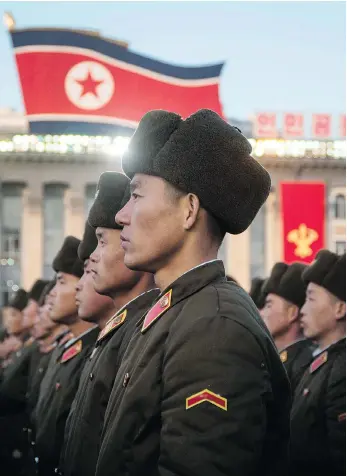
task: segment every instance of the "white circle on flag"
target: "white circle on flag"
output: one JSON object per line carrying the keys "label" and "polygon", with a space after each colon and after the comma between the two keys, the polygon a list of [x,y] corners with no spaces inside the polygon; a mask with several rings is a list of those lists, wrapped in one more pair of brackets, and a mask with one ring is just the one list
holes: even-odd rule
{"label": "white circle on flag", "polygon": [[65,91],[68,98],[74,105],[81,109],[90,110],[94,110],[99,109],[106,105],[111,99],[114,93],[115,86],[113,77],[107,68],[101,64],[93,61],[84,61],[73,66],[68,72],[65,78]]}

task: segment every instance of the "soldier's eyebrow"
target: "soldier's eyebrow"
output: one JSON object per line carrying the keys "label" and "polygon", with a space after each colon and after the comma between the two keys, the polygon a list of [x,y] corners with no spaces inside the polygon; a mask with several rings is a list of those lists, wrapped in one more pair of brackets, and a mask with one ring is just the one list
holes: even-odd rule
{"label": "soldier's eyebrow", "polygon": [[140,188],[141,188],[142,182],[138,177],[137,177],[133,179],[130,184],[130,193],[133,193],[135,189]]}

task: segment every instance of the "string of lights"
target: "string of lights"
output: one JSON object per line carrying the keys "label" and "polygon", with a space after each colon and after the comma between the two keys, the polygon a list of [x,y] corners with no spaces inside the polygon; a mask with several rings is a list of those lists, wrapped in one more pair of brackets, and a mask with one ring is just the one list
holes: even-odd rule
{"label": "string of lights", "polygon": [[[119,157],[126,151],[131,137],[117,136],[118,137],[103,136],[59,135],[48,135],[44,136],[32,135],[16,135],[9,139],[0,139],[0,154],[4,154],[23,152],[28,152],[40,154],[102,154]],[[283,158],[287,157],[294,158],[321,158],[346,159],[346,141],[341,140],[329,141],[305,140],[267,139],[256,139],[249,139],[253,149],[253,156],[258,157],[267,156],[277,158]]]}

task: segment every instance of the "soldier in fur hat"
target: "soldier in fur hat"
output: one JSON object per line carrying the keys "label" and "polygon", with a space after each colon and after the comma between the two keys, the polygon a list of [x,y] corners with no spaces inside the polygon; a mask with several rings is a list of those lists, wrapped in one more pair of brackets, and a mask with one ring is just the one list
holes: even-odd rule
{"label": "soldier in fur hat", "polygon": [[131,198],[116,216],[117,223],[123,227],[121,235],[125,263],[130,269],[154,273],[156,283],[161,293],[147,313],[139,322],[116,377],[106,413],[102,444],[96,472],[97,476],[153,475],[163,474],[199,476],[251,475],[260,471],[263,476],[278,475],[286,467],[290,398],[289,382],[272,340],[248,294],[236,284],[227,280],[222,262],[216,258],[225,233],[240,234],[249,226],[269,194],[271,178],[261,165],[251,157],[251,147],[246,138],[212,111],[201,110],[184,120],[176,114],[164,111],[151,111],[143,117],[123,158],[123,169],[131,181]]}
{"label": "soldier in fur hat", "polygon": [[22,311],[27,306],[28,300],[28,293],[23,289],[19,289],[9,302],[7,306],[4,308],[3,313],[4,324],[7,334],[0,346],[0,358],[5,359],[13,352],[19,350],[22,345],[22,341],[26,333],[23,324],[23,318]]}
{"label": "soldier in fur hat", "polygon": [[89,355],[98,335],[98,329],[93,325],[82,320],[78,315],[78,309],[76,303],[76,287],[83,273],[83,264],[78,257],[78,248],[80,240],[72,236],[67,236],[52,265],[56,275],[56,283],[51,292],[53,300],[50,316],[55,323],[64,324],[68,326],[74,337],[63,346],[57,347],[57,352],[53,351],[47,370],[41,384],[38,402],[34,412],[35,422],[35,450],[38,460],[37,470],[39,476],[46,476],[53,475],[58,464],[64,435],[65,424],[78,387],[80,376],[85,360]]}
{"label": "soldier in fur hat", "polygon": [[302,476],[310,474],[317,476],[338,476],[345,474],[346,466],[346,301],[346,254],[339,256],[327,250],[321,250],[317,255],[315,261],[303,272],[303,279],[308,284],[305,303],[303,307],[301,320],[304,334],[307,338],[313,339],[318,345],[318,349],[315,353],[315,359],[305,373],[296,390],[291,415],[291,476]]}
{"label": "soldier in fur hat", "polygon": [[28,294],[28,302],[27,306],[23,310],[23,324],[25,328],[29,331],[33,326],[37,318],[40,298],[44,291],[44,288],[49,284],[48,280],[37,279]]}
{"label": "soldier in fur hat", "polygon": [[265,304],[261,312],[264,321],[273,337],[280,354],[280,357],[287,371],[291,384],[292,391],[293,393],[303,374],[313,359],[312,355],[314,348],[311,341],[304,338],[302,334],[300,322],[301,309],[305,301],[306,285],[302,278],[302,274],[306,267],[306,265],[297,262],[290,265],[280,262],[273,266],[270,276],[263,285],[261,292],[265,299]]}
{"label": "soldier in fur hat", "polygon": [[[86,265],[84,278],[79,294],[79,312],[83,314],[83,318],[96,323],[102,328],[91,358],[87,361],[82,373],[80,385],[68,422],[60,468],[65,476],[77,475],[94,476],[104,420],[104,414],[121,358],[134,331],[137,321],[148,309],[158,294],[158,290],[151,290],[154,285],[153,276],[148,273],[131,271],[124,264],[124,252],[120,242],[121,227],[115,222],[115,216],[124,202],[124,197],[128,197],[129,179],[122,174],[114,172],[105,172],[100,178],[95,201],[89,213],[88,219],[91,225],[86,225],[85,235],[79,249],[79,255]],[[112,316],[89,303],[93,295],[98,296],[97,302],[112,303]],[[98,295],[92,286],[103,295]],[[109,318],[105,323],[105,317]]]}
{"label": "soldier in fur hat", "polygon": [[262,310],[265,304],[265,297],[262,288],[265,281],[266,280],[259,277],[257,277],[252,279],[251,284],[251,288],[249,292],[250,296],[254,302],[260,312]]}
{"label": "soldier in fur hat", "polygon": [[0,457],[3,472],[12,476],[27,474],[30,457],[27,436],[23,429],[27,427],[28,421],[26,410],[26,394],[29,382],[30,364],[36,349],[37,344],[29,334],[36,318],[37,304],[44,287],[47,282],[43,280],[36,280],[28,294],[21,289],[10,303],[10,308],[17,323],[16,328],[13,330],[22,342],[22,346],[13,353],[9,362],[3,372],[0,388],[0,438],[2,442],[0,446]]}

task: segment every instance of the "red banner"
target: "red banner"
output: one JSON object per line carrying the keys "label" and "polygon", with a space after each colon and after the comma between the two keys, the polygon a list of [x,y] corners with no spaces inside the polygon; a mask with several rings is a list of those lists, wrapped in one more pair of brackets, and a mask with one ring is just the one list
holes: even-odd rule
{"label": "red banner", "polygon": [[255,116],[255,118],[253,126],[253,130],[255,137],[261,137],[265,138],[272,139],[277,137],[276,114],[272,113],[260,113]]}
{"label": "red banner", "polygon": [[283,182],[280,184],[281,190],[281,202],[283,234],[283,258],[285,262],[289,264],[296,261],[300,261],[305,263],[309,263],[313,261],[317,252],[321,249],[325,247],[325,182]]}
{"label": "red banner", "polygon": [[304,136],[304,118],[303,114],[285,113],[283,119],[283,136],[287,138],[298,138]]}
{"label": "red banner", "polygon": [[341,115],[340,118],[340,137],[344,139],[346,138],[346,115]]}
{"label": "red banner", "polygon": [[331,115],[327,114],[313,114],[312,119],[312,133],[313,137],[323,139],[331,137]]}

